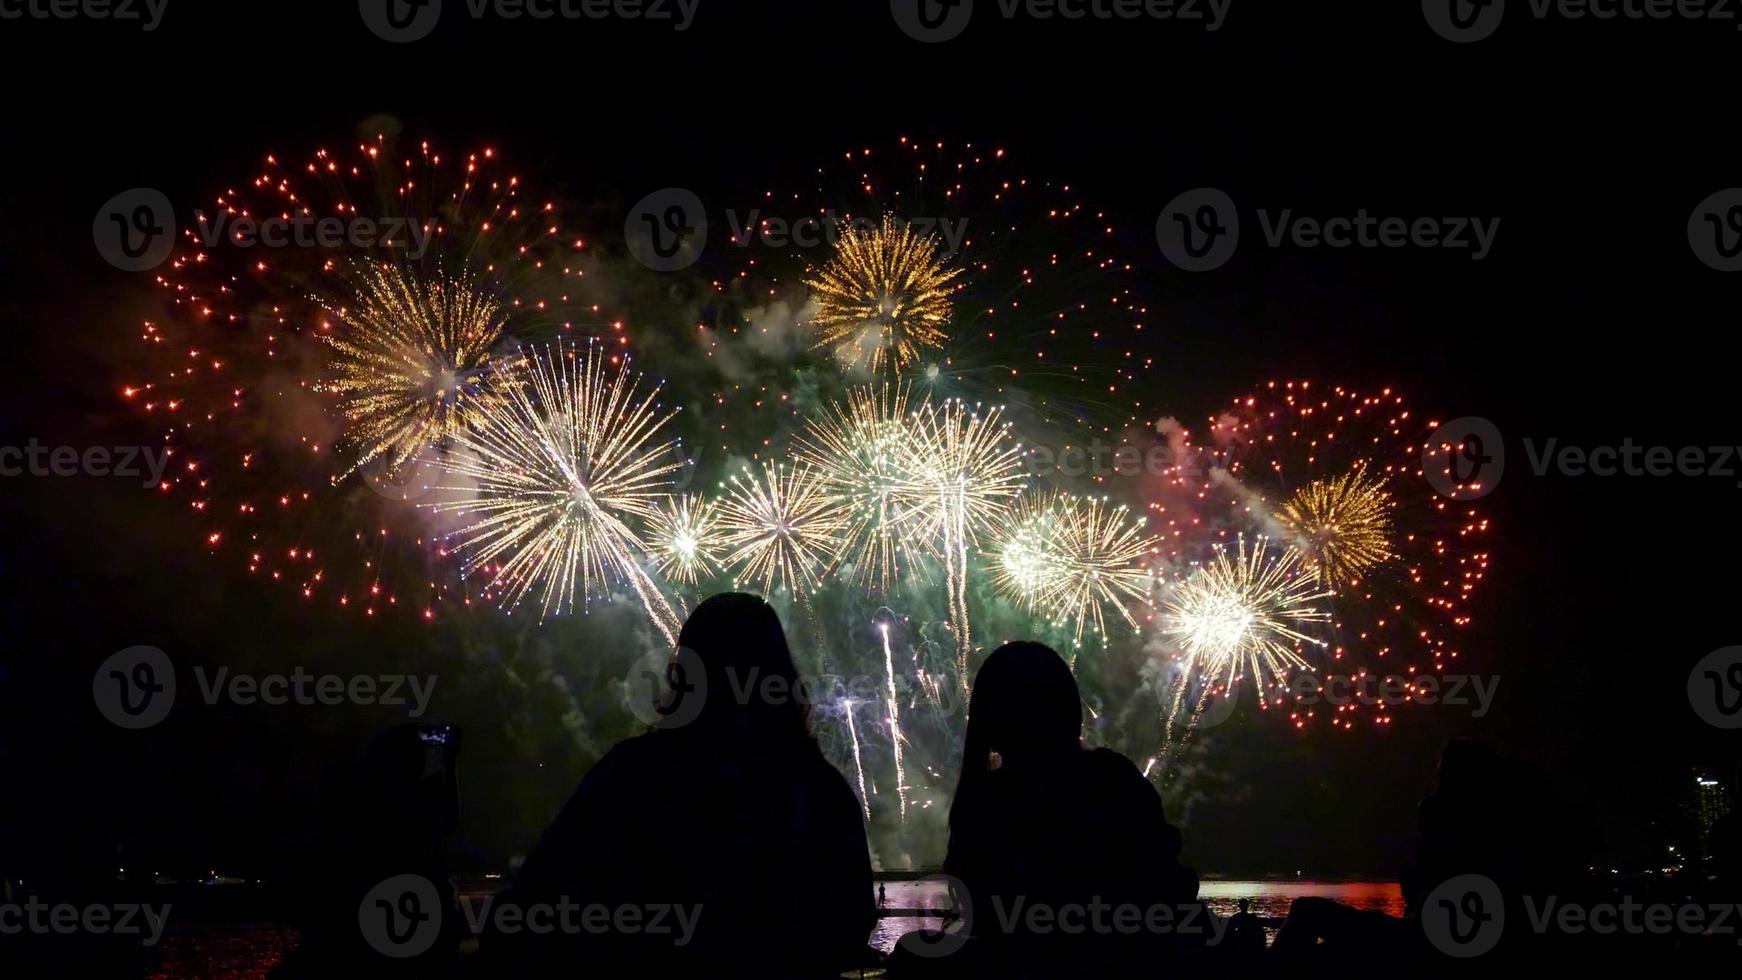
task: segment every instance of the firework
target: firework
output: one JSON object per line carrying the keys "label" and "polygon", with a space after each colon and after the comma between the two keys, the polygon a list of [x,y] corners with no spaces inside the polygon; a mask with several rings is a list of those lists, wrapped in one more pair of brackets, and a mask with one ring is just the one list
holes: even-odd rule
{"label": "firework", "polygon": [[732,549],[725,562],[736,567],[740,576],[755,582],[765,594],[784,587],[800,598],[813,592],[820,582],[820,575],[834,560],[844,522],[841,505],[831,498],[813,470],[802,464],[794,466],[764,466],[759,474],[748,469],[732,478],[721,501],[720,527],[724,546]]}
{"label": "firework", "polygon": [[844,513],[838,564],[848,570],[848,582],[883,594],[906,573],[921,568],[915,553],[921,543],[914,540],[914,525],[924,499],[909,468],[916,456],[905,388],[868,386],[852,390],[845,401],[830,404],[809,423],[797,446],[798,459],[811,466]]}
{"label": "firework", "polygon": [[966,692],[968,685],[968,658],[972,645],[967,596],[970,548],[976,546],[981,532],[1002,522],[1009,503],[1025,485],[1020,445],[1012,441],[1000,408],[981,411],[955,399],[928,404],[914,416],[915,438],[907,468],[914,478],[921,503],[917,525],[935,545],[946,571],[950,623],[956,635],[958,680]]}
{"label": "firework", "polygon": [[[1232,505],[1234,516],[1300,536],[1308,562],[1328,556],[1335,660],[1389,661],[1388,673],[1446,669],[1459,656],[1452,637],[1469,622],[1469,598],[1488,571],[1488,556],[1480,545],[1489,523],[1470,502],[1444,499],[1421,473],[1424,445],[1439,423],[1414,413],[1390,387],[1373,394],[1288,380],[1243,397],[1211,423],[1211,435],[1225,457],[1225,475],[1210,495]],[[1357,514],[1351,539],[1328,541],[1334,551],[1327,555],[1305,516],[1333,502]],[[1287,508],[1299,493],[1313,508]],[[1345,561],[1348,574],[1336,571]]]}
{"label": "firework", "polygon": [[1125,505],[1110,505],[1105,498],[1078,498],[1062,497],[1056,534],[1064,572],[1047,601],[1055,617],[1073,625],[1073,641],[1080,643],[1085,626],[1092,623],[1094,632],[1105,640],[1108,631],[1103,610],[1114,610],[1134,630],[1138,627],[1128,604],[1149,602],[1154,576],[1143,560],[1155,550],[1157,539],[1144,533],[1144,519],[1132,519]]}
{"label": "firework", "polygon": [[[1195,442],[1184,430],[1173,434],[1183,464],[1163,482],[1150,505],[1175,531],[1173,555],[1230,542],[1238,534],[1265,533],[1296,547],[1303,566],[1330,595],[1324,604],[1331,614],[1327,654],[1341,672],[1417,676],[1449,670],[1459,656],[1456,634],[1470,623],[1471,600],[1487,573],[1490,558],[1483,544],[1490,525],[1473,501],[1447,499],[1423,475],[1424,453],[1439,422],[1413,411],[1392,388],[1366,392],[1302,381],[1273,382],[1239,398],[1210,418],[1206,439]],[[1327,720],[1347,729],[1363,716],[1380,725],[1392,722],[1388,705],[1341,705]],[[1293,720],[1298,724],[1316,717],[1308,708]]]}
{"label": "firework", "polygon": [[893,653],[889,633],[889,623],[883,622],[878,625],[883,650],[886,681],[886,710],[889,727],[900,819],[905,822],[908,803],[905,771],[903,760],[903,745],[905,737],[900,724],[897,683],[895,677]]}
{"label": "firework", "polygon": [[[824,156],[797,181],[770,180],[758,203],[813,216],[832,228],[858,228],[860,239],[879,232],[884,215],[928,216],[948,269],[961,271],[947,286],[948,324],[936,347],[919,347],[901,373],[932,395],[999,404],[1026,431],[1031,422],[1119,428],[1152,420],[1146,376],[1155,366],[1144,342],[1158,283],[1145,266],[1154,253],[1153,216],[1127,216],[1094,206],[1085,185],[1036,173],[1018,155],[985,143],[906,138],[855,144],[848,152]],[[809,249],[795,248],[783,254],[759,250],[721,287],[751,322],[774,294],[796,309],[817,294],[789,295],[789,284],[816,277],[820,266]],[[728,387],[720,393],[729,401],[761,397],[759,389]],[[864,362],[870,356],[847,340],[837,354]]]}
{"label": "firework", "polygon": [[321,337],[336,351],[324,389],[339,394],[346,439],[357,450],[351,470],[380,457],[394,471],[430,446],[446,442],[468,423],[490,361],[490,352],[502,335],[506,317],[501,301],[488,293],[476,279],[465,277],[429,281],[408,267],[383,264],[358,269],[355,303],[332,310],[344,330]]}
{"label": "firework", "polygon": [[441,465],[456,482],[442,488],[461,496],[433,505],[437,511],[461,513],[468,522],[455,533],[456,548],[464,557],[464,573],[489,570],[491,588],[510,609],[537,591],[542,615],[569,611],[615,584],[628,584],[668,641],[675,637],[678,617],[641,566],[649,550],[635,528],[637,521],[654,519],[681,462],[675,441],[659,442],[659,433],[673,415],[659,408],[657,387],[643,394],[625,359],[614,373],[605,367],[607,357],[593,348],[579,354],[553,347],[527,357],[522,383],[509,386],[501,401],[482,411],[475,427],[462,432]]}
{"label": "firework", "polygon": [[843,699],[842,704],[847,727],[849,732],[863,813],[867,822],[871,820],[871,813],[861,749],[854,713],[855,702],[850,699]]}
{"label": "firework", "polygon": [[719,555],[723,545],[717,514],[713,505],[698,496],[687,495],[668,497],[656,510],[650,522],[649,538],[659,571],[669,580],[693,587],[704,577],[711,576],[719,567]]}
{"label": "firework", "polygon": [[1110,505],[1105,498],[1078,498],[1062,494],[1028,495],[1013,509],[992,547],[994,585],[1034,612],[1071,631],[1073,643],[1080,644],[1086,627],[1107,641],[1106,610],[1111,608],[1135,630],[1137,625],[1128,605],[1149,602],[1154,574],[1143,562],[1155,552],[1159,538],[1143,533],[1144,520],[1131,518],[1125,505]]}
{"label": "firework", "polygon": [[1314,481],[1280,505],[1275,516],[1308,559],[1308,566],[1328,589],[1340,590],[1356,585],[1368,570],[1395,557],[1390,542],[1392,501],[1382,478],[1369,477],[1364,460],[1339,477]]}
{"label": "firework", "polygon": [[1235,556],[1219,546],[1213,559],[1170,587],[1164,603],[1162,632],[1176,644],[1186,678],[1206,681],[1228,691],[1249,674],[1263,699],[1266,683],[1281,686],[1291,670],[1308,666],[1298,652],[1302,645],[1326,645],[1300,629],[1329,621],[1329,614],[1316,604],[1329,595],[1320,589],[1311,573],[1300,567],[1300,554],[1292,549],[1272,547],[1263,536],[1249,549],[1241,536]]}
{"label": "firework", "polygon": [[1032,611],[1043,609],[1065,580],[1067,574],[1060,533],[1059,496],[1051,494],[1026,494],[1012,507],[991,548],[993,582],[1001,591]]}
{"label": "firework", "polygon": [[[582,327],[598,333],[613,328],[582,272],[583,243],[563,233],[554,204],[529,201],[519,180],[493,150],[448,154],[429,142],[403,144],[379,136],[344,147],[290,156],[270,155],[202,204],[170,259],[153,277],[160,301],[143,326],[140,374],[122,387],[123,397],[160,433],[173,462],[156,493],[185,511],[185,534],[202,551],[233,558],[256,577],[293,588],[303,597],[370,615],[397,610],[427,618],[464,607],[472,597],[416,507],[405,503],[432,482],[419,467],[461,428],[492,386],[480,382],[509,368],[492,350]],[[228,233],[241,221],[285,223],[286,247],[246,247]]]}
{"label": "firework", "polygon": [[844,364],[865,364],[874,372],[888,365],[900,369],[918,360],[924,350],[941,346],[949,338],[946,329],[951,316],[951,285],[961,272],[941,260],[935,237],[921,234],[889,214],[874,228],[849,227],[841,236],[835,255],[812,277],[803,281],[811,289],[815,312],[809,322],[815,332],[814,347],[831,349]]}

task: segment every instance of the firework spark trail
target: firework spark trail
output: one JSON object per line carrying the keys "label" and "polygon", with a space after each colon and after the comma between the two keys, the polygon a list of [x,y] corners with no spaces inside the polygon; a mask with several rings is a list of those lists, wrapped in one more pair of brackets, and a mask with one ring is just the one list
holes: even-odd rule
{"label": "firework spark trail", "polygon": [[973,409],[952,398],[941,403],[929,403],[913,416],[917,432],[909,471],[914,474],[926,499],[921,521],[929,539],[935,541],[946,572],[950,621],[956,636],[958,681],[964,694],[969,690],[968,662],[972,644],[967,595],[970,548],[976,545],[981,531],[1001,523],[1012,500],[1027,482],[1021,466],[1022,446],[1011,441],[1001,408]]}
{"label": "firework spark trail", "polygon": [[465,575],[486,568],[505,608],[514,608],[535,588],[541,592],[541,617],[574,609],[578,592],[582,605],[614,580],[629,584],[666,640],[675,641],[679,617],[640,564],[649,550],[630,522],[654,517],[670,486],[669,474],[680,467],[675,441],[655,442],[658,433],[675,413],[663,413],[657,404],[658,388],[642,396],[625,360],[614,376],[605,373],[605,356],[593,350],[580,354],[550,349],[528,358],[520,382],[455,440],[460,450],[439,460],[445,472],[466,482],[441,488],[461,495],[432,507],[475,517],[456,533]]}
{"label": "firework spark trail", "polygon": [[843,521],[842,510],[810,468],[802,464],[792,467],[765,465],[760,474],[746,468],[746,480],[734,474],[720,503],[724,545],[733,549],[725,561],[738,568],[738,574],[754,581],[765,594],[783,585],[802,601],[820,585],[820,571],[830,566],[838,549]]}
{"label": "firework spark trail", "polygon": [[1182,669],[1174,705],[1168,716],[1170,729],[1190,682],[1201,681],[1204,685],[1193,715],[1194,722],[1213,690],[1230,696],[1245,673],[1250,673],[1262,704],[1266,703],[1265,683],[1283,684],[1290,670],[1308,666],[1297,650],[1302,643],[1324,647],[1325,643],[1300,631],[1297,627],[1330,622],[1330,615],[1316,604],[1330,596],[1300,564],[1300,554],[1291,548],[1275,549],[1261,536],[1249,550],[1243,536],[1238,539],[1237,556],[1231,558],[1226,548],[1218,547],[1214,559],[1174,585],[1166,601],[1162,630],[1178,647]]}
{"label": "firework spark trail", "polygon": [[895,680],[892,649],[889,634],[889,624],[885,622],[879,624],[885,662],[887,689],[887,707],[900,816],[901,821],[905,824],[907,807],[906,779],[904,768],[902,743],[906,739],[900,724],[897,686]]}
{"label": "firework spark trail", "polygon": [[503,301],[489,293],[481,281],[469,277],[427,278],[403,266],[369,263],[353,269],[354,304],[327,307],[342,326],[339,332],[319,335],[335,352],[330,374],[319,387],[339,395],[340,410],[347,423],[345,439],[356,448],[356,458],[338,479],[380,456],[393,471],[428,448],[452,438],[481,407],[479,390],[490,361],[490,350],[504,333],[505,317]]}
{"label": "firework spark trail", "polygon": [[796,458],[813,468],[844,513],[836,567],[851,566],[851,583],[883,595],[903,574],[923,568],[916,555],[924,546],[914,542],[914,524],[926,500],[909,468],[914,455],[906,388],[880,385],[851,389],[845,402],[827,405],[819,416],[810,420],[797,442]]}
{"label": "firework spark trail", "polygon": [[885,215],[878,227],[866,230],[851,226],[840,238],[835,254],[816,275],[803,281],[812,291],[816,312],[809,323],[816,332],[814,348],[829,347],[844,364],[866,364],[874,373],[887,365],[900,369],[916,361],[925,349],[941,347],[949,338],[945,329],[951,316],[951,285],[961,270],[948,268],[940,258],[934,236],[919,234],[893,216]]}
{"label": "firework spark trail", "polygon": [[860,744],[853,712],[854,702],[850,699],[843,699],[848,730],[851,740],[860,796],[866,821],[869,823],[871,816]]}

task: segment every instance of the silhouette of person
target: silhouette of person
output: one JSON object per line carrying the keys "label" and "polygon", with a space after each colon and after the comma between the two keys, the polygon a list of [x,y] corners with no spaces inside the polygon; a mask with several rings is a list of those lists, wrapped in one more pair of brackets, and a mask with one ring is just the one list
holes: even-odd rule
{"label": "silhouette of person", "polygon": [[[463,923],[455,908],[446,855],[448,842],[458,825],[459,806],[457,772],[462,733],[456,726],[404,724],[381,731],[371,740],[361,760],[336,763],[323,774],[318,842],[296,887],[303,941],[273,972],[275,980],[306,977],[357,976],[434,978],[450,975],[457,969]],[[379,884],[402,875],[414,875],[428,882],[434,894],[434,907],[416,909],[416,914],[434,917],[441,925],[437,940],[420,954],[401,958],[372,944],[359,927],[360,908]]]}
{"label": "silhouette of person", "polygon": [[528,930],[486,929],[480,949],[481,972],[491,976],[583,975],[832,977],[861,962],[877,915],[866,834],[858,801],[842,775],[825,758],[811,735],[796,668],[776,612],[760,597],[734,593],[714,596],[696,607],[681,632],[679,661],[702,670],[702,684],[671,672],[668,699],[703,698],[693,720],[622,741],[593,766],[498,902],[524,911],[569,902],[581,927],[534,936]]}
{"label": "silhouette of person", "polygon": [[[980,668],[971,694],[961,774],[950,814],[950,836],[945,870],[966,888],[969,907],[962,916],[970,937],[961,969],[987,976],[1104,976],[1154,972],[1157,958],[1178,947],[1168,930],[1183,930],[1182,908],[1196,899],[1196,876],[1179,864],[1180,834],[1166,819],[1159,795],[1128,758],[1106,749],[1086,750],[1081,741],[1082,705],[1075,677],[1056,652],[1036,642],[1015,642],[997,648]],[[915,967],[898,951],[892,970]]]}
{"label": "silhouette of person", "polygon": [[1227,929],[1226,940],[1231,950],[1241,954],[1261,953],[1265,950],[1266,939],[1262,923],[1259,918],[1250,912],[1250,900],[1241,897],[1238,901],[1238,912],[1230,918]]}

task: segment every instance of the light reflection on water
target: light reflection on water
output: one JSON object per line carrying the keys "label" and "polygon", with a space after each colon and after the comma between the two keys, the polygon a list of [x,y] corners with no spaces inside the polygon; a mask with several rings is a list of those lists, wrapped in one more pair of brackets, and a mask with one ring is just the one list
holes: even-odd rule
{"label": "light reflection on water", "polygon": [[[1284,920],[1294,899],[1304,897],[1325,897],[1358,909],[1402,916],[1406,908],[1399,884],[1394,881],[1359,881],[1347,882],[1226,880],[1202,882],[1199,896],[1220,916],[1233,916],[1242,897],[1249,900],[1251,911],[1263,919]],[[887,882],[885,906],[890,908],[941,909],[948,905],[943,881],[935,880]],[[901,935],[920,928],[940,928],[942,917],[888,917],[880,919],[871,943],[886,953]],[[1274,937],[1274,928],[1266,928],[1267,935]]]}

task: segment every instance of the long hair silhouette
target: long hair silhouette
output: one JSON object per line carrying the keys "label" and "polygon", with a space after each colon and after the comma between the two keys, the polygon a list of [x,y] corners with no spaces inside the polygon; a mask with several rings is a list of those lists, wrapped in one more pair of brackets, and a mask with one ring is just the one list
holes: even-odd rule
{"label": "long hair silhouette", "polygon": [[1075,748],[1081,743],[1082,705],[1079,688],[1069,667],[1055,651],[1040,643],[1020,641],[1005,644],[996,649],[979,669],[970,699],[962,766],[956,792],[957,802],[974,794],[989,771],[993,752],[1007,760]]}
{"label": "long hair silhouette", "polygon": [[784,736],[809,734],[807,701],[784,630],[775,610],[761,597],[745,593],[722,593],[706,599],[690,614],[679,635],[679,648],[692,652],[702,671],[705,684],[704,703],[696,723],[711,732],[723,729]]}

